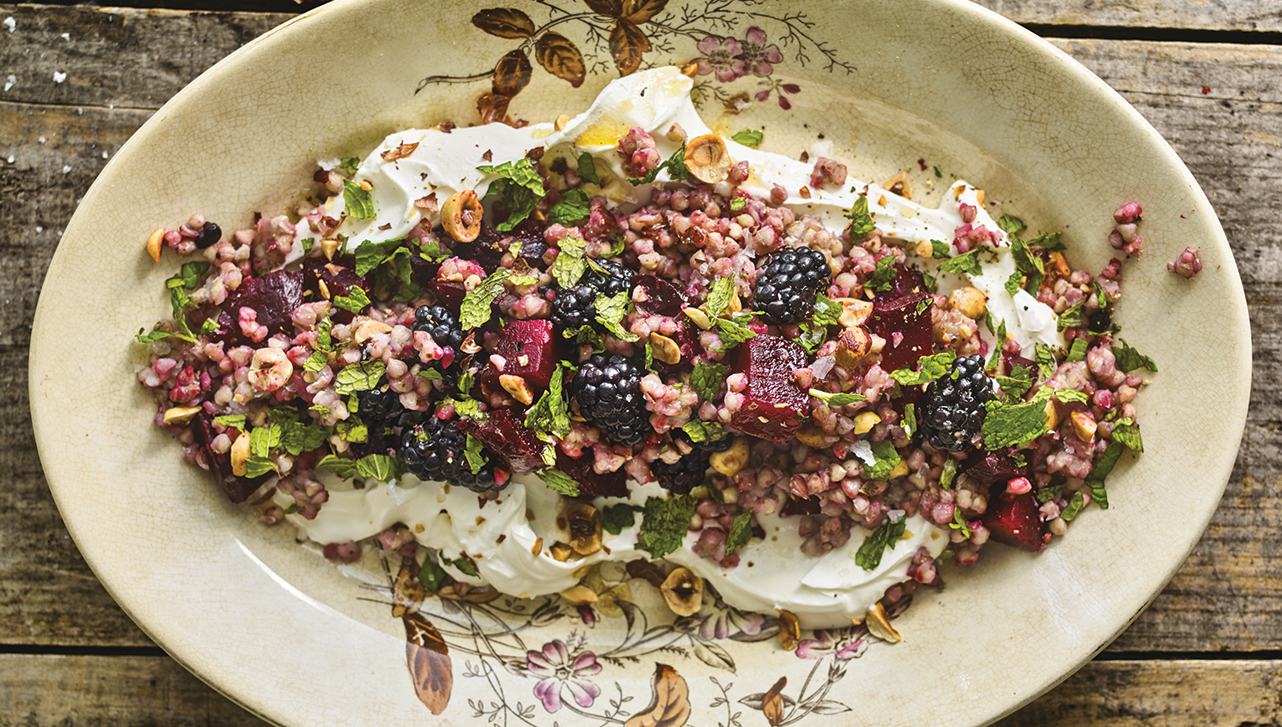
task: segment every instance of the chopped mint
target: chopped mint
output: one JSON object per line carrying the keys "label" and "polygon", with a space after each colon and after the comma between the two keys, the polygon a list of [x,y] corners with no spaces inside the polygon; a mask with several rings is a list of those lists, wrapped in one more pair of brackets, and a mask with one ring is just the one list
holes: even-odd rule
{"label": "chopped mint", "polygon": [[932,257],[935,259],[946,260],[951,258],[950,247],[948,244],[942,241],[932,239],[930,241],[932,248]]}
{"label": "chopped mint", "polygon": [[687,494],[669,498],[649,497],[645,503],[637,547],[655,559],[661,558],[677,550],[684,540],[689,528],[697,503],[693,496]]}
{"label": "chopped mint", "polygon": [[910,440],[914,435],[918,426],[918,422],[915,409],[915,405],[912,402],[905,405],[901,423],[906,435]]}
{"label": "chopped mint", "polygon": [[524,425],[535,432],[542,432],[558,438],[565,438],[571,429],[568,405],[563,394],[563,380],[565,369],[558,366],[552,374],[548,388],[526,414]]}
{"label": "chopped mint", "polygon": [[1128,373],[1139,368],[1143,368],[1155,373],[1159,371],[1153,359],[1140,353],[1135,349],[1128,345],[1124,340],[1119,338],[1114,342],[1112,349],[1118,369]]}
{"label": "chopped mint", "polygon": [[718,318],[726,309],[734,295],[735,281],[734,276],[716,278],[710,286],[706,298],[705,307],[707,315],[711,318]]}
{"label": "chopped mint", "polygon": [[472,577],[479,577],[479,572],[476,567],[474,562],[466,555],[462,555],[458,558],[448,563],[450,565],[465,575]]}
{"label": "chopped mint", "polygon": [[1054,375],[1057,365],[1054,349],[1046,344],[1038,343],[1035,346],[1035,360],[1042,379],[1049,379]]}
{"label": "chopped mint", "polygon": [[890,375],[900,384],[906,386],[915,386],[929,383],[948,374],[950,367],[956,359],[956,354],[949,349],[938,354],[923,357],[919,359],[916,370],[906,367],[894,370]]}
{"label": "chopped mint", "polygon": [[1018,366],[1012,371],[1010,376],[994,376],[1006,397],[1017,398],[1021,397],[1032,388],[1034,381],[1033,368],[1022,366]]}
{"label": "chopped mint", "polygon": [[755,336],[754,332],[747,328],[744,321],[750,319],[751,315],[735,314],[731,319],[721,318],[716,318],[717,333],[726,348],[731,348]]}
{"label": "chopped mint", "polygon": [[1078,490],[1072,497],[1060,513],[1060,517],[1067,522],[1071,522],[1081,511],[1085,505],[1085,499],[1083,493]]}
{"label": "chopped mint", "polygon": [[538,472],[539,476],[548,487],[554,491],[570,497],[578,496],[579,492],[579,484],[568,475],[557,469],[549,468]]}
{"label": "chopped mint", "polygon": [[1009,404],[997,401],[990,401],[985,404],[987,411],[981,430],[985,448],[990,450],[1001,449],[1026,443],[1034,440],[1046,433],[1049,427],[1049,417],[1046,411],[1046,401],[1035,399],[1027,403]]}
{"label": "chopped mint", "polygon": [[562,238],[558,243],[559,252],[553,264],[551,271],[558,284],[563,290],[567,290],[575,286],[586,271],[587,265],[585,259],[586,242],[580,238],[568,236]]}
{"label": "chopped mint", "polygon": [[226,427],[238,429],[242,431],[246,430],[246,417],[243,413],[238,415],[219,415],[214,418],[214,422],[219,425]]}
{"label": "chopped mint", "polygon": [[416,375],[416,377],[428,380],[443,381],[443,377],[440,370],[433,368],[427,368],[425,369],[421,369]]}
{"label": "chopped mint", "polygon": [[602,512],[602,529],[612,535],[619,535],[624,528],[632,527],[635,523],[635,514],[641,508],[625,503],[620,503],[605,507]]}
{"label": "chopped mint", "polygon": [[250,430],[250,453],[254,456],[267,458],[272,450],[280,447],[283,431],[281,425],[274,423],[259,427]]}
{"label": "chopped mint", "polygon": [[699,444],[717,441],[724,438],[726,434],[725,430],[719,423],[693,419],[680,428],[690,439],[692,443]]}
{"label": "chopped mint", "polygon": [[939,483],[942,490],[948,490],[952,485],[958,472],[958,465],[956,460],[949,456],[945,461],[943,466]]}
{"label": "chopped mint", "polygon": [[729,532],[726,539],[724,553],[728,556],[733,554],[741,548],[748,544],[752,536],[751,522],[752,518],[752,512],[743,512],[733,518]]}
{"label": "chopped mint", "polygon": [[314,373],[323,370],[328,364],[328,357],[324,352],[318,351],[314,351],[304,363],[303,367],[305,371]]}
{"label": "chopped mint", "polygon": [[251,479],[262,476],[275,471],[275,465],[269,458],[251,455],[246,461],[246,477]]}
{"label": "chopped mint", "polygon": [[483,446],[481,442],[471,434],[467,434],[464,453],[469,469],[473,475],[478,474],[485,465],[486,461],[482,455]]}
{"label": "chopped mint", "polygon": [[1049,251],[1061,251],[1067,249],[1062,242],[1062,232],[1052,232],[1039,235],[1028,242],[1029,247],[1039,248]]}
{"label": "chopped mint", "polygon": [[729,201],[729,208],[733,211],[739,211],[747,207],[747,198],[736,196]]}
{"label": "chopped mint", "polygon": [[1133,452],[1138,454],[1143,452],[1143,445],[1142,440],[1138,426],[1132,417],[1127,417],[1118,421],[1114,426],[1112,433],[1112,437],[1113,441],[1121,443]]}
{"label": "chopped mint", "polygon": [[840,325],[840,317],[844,311],[844,306],[820,293],[816,296],[815,309],[812,318],[813,325],[817,326]]}
{"label": "chopped mint", "polygon": [[1088,341],[1083,338],[1075,338],[1072,342],[1069,352],[1066,359],[1069,362],[1077,362],[1084,361],[1089,345]]}
{"label": "chopped mint", "polygon": [[657,166],[641,178],[628,178],[629,185],[638,186],[654,182],[660,172],[667,170],[671,180],[676,181],[688,179],[690,175],[684,161],[686,149],[686,144],[683,142],[680,148],[675,151],[669,158]]}
{"label": "chopped mint", "polygon": [[584,181],[593,184],[600,185],[600,179],[595,167],[593,158],[590,153],[585,151],[578,157],[578,166],[575,173]]}
{"label": "chopped mint", "polygon": [[997,222],[998,227],[1009,236],[1014,236],[1025,228],[1025,224],[1021,219],[1009,214],[1003,213]]}
{"label": "chopped mint", "polygon": [[324,427],[300,422],[292,422],[282,426],[280,446],[291,455],[295,456],[318,449],[328,440],[328,432]]}
{"label": "chopped mint", "polygon": [[948,525],[952,529],[961,531],[964,538],[969,538],[972,532],[969,526],[960,507],[954,507],[953,521]]}
{"label": "chopped mint", "polygon": [[1083,324],[1082,313],[1083,304],[1079,303],[1066,310],[1058,316],[1057,325],[1057,331],[1062,332],[1067,329],[1081,326]]}
{"label": "chopped mint", "polygon": [[451,399],[450,403],[454,406],[455,412],[460,418],[475,420],[485,420],[488,416],[480,410],[480,403],[473,399]]}
{"label": "chopped mint", "polygon": [[877,292],[884,292],[889,291],[897,273],[894,266],[896,262],[895,256],[888,253],[877,261],[875,270],[869,275],[864,287]]}
{"label": "chopped mint", "polygon": [[359,417],[353,415],[344,420],[340,421],[335,424],[335,431],[342,440],[352,443],[362,443],[368,441],[368,428]]}
{"label": "chopped mint", "polygon": [[336,307],[354,314],[358,314],[372,303],[365,290],[357,286],[352,286],[348,292],[348,296],[337,296],[333,298],[333,302]]}
{"label": "chopped mint", "polygon": [[1018,238],[1012,238],[1012,256],[1018,271],[1030,275],[1044,275],[1044,264],[1041,258],[1034,254],[1029,245]]}
{"label": "chopped mint", "polygon": [[420,583],[428,592],[433,593],[440,590],[449,574],[438,564],[436,555],[429,551],[418,574],[418,579]]}
{"label": "chopped mint", "polygon": [[354,270],[358,276],[364,276],[379,266],[391,254],[403,245],[405,239],[396,239],[379,242],[365,240],[357,247],[354,254],[355,262]]}
{"label": "chopped mint", "polygon": [[466,293],[460,307],[460,326],[465,332],[484,325],[491,318],[493,301],[503,292],[504,282],[510,275],[510,270],[506,268],[498,268],[476,287]]}
{"label": "chopped mint", "polygon": [[1006,281],[1003,286],[1006,293],[1012,297],[1020,290],[1023,280],[1023,274],[1016,269]]}
{"label": "chopped mint", "polygon": [[902,518],[895,522],[886,521],[866,538],[857,551],[855,560],[857,565],[867,571],[875,570],[880,564],[886,549],[893,546],[903,535],[906,529],[906,518]]}
{"label": "chopped mint", "polygon": [[569,224],[587,217],[590,213],[589,199],[585,192],[575,189],[570,189],[561,194],[560,201],[549,211],[548,218],[549,223]]}
{"label": "chopped mint", "polygon": [[339,395],[343,396],[373,389],[377,387],[379,379],[385,374],[386,364],[378,360],[369,360],[347,365],[336,374],[334,381],[335,390]]}
{"label": "chopped mint", "polygon": [[1003,318],[998,326],[998,330],[994,333],[995,339],[993,350],[987,363],[986,362],[985,370],[991,373],[997,370],[1000,364],[1002,350],[1006,340],[1006,335],[1007,331],[1005,322]]}
{"label": "chopped mint", "polygon": [[982,274],[983,268],[978,257],[981,249],[977,248],[947,260],[940,264],[939,270],[943,272],[976,275]]}
{"label": "chopped mint", "polygon": [[362,457],[355,462],[355,474],[359,477],[381,481],[390,481],[396,476],[398,469],[398,461],[391,456],[380,454],[373,454]]}
{"label": "chopped mint", "polygon": [[355,219],[369,219],[375,217],[375,212],[371,193],[350,180],[344,180],[344,193],[345,211],[348,217]]}
{"label": "chopped mint", "polygon": [[902,463],[902,459],[891,440],[884,440],[879,442],[873,442],[871,448],[876,462],[870,466],[865,466],[866,474],[872,481],[883,481],[889,479],[891,472]]}
{"label": "chopped mint", "polygon": [[623,321],[632,309],[633,304],[630,292],[625,290],[620,292],[613,296],[598,296],[596,300],[596,320],[612,335],[621,341],[633,342],[639,340],[639,336],[624,328]]}
{"label": "chopped mint", "polygon": [[719,393],[720,388],[726,377],[728,370],[727,366],[723,364],[713,364],[700,361],[694,367],[689,379],[690,386],[705,401],[714,401]]}
{"label": "chopped mint", "polygon": [[338,457],[332,454],[327,454],[318,461],[317,466],[327,470],[333,473],[342,479],[349,479],[355,475],[356,471],[356,462],[352,460]]}
{"label": "chopped mint", "polygon": [[1085,480],[1091,492],[1093,501],[1102,509],[1108,509],[1109,505],[1105,483],[1106,478],[1114,468],[1125,446],[1119,441],[1114,441],[1109,444],[1096,462],[1094,467]]}
{"label": "chopped mint", "polygon": [[850,237],[851,241],[859,240],[875,229],[875,223],[868,209],[868,201],[866,196],[859,196],[856,200],[846,217],[851,220],[850,231]]}
{"label": "chopped mint", "polygon": [[856,403],[862,402],[866,402],[867,398],[859,394],[851,393],[841,393],[827,392],[812,388],[808,390],[809,395],[818,398],[831,408],[845,406]]}
{"label": "chopped mint", "polygon": [[340,172],[349,177],[353,176],[357,172],[360,161],[357,157],[342,157],[337,167]]}
{"label": "chopped mint", "polygon": [[510,161],[497,165],[482,165],[477,167],[478,171],[499,176],[490,186],[486,196],[499,196],[503,201],[503,205],[509,214],[508,218],[495,227],[500,232],[510,231],[529,216],[546,193],[543,180],[532,160],[526,157],[514,161]]}
{"label": "chopped mint", "polygon": [[759,130],[744,130],[735,133],[730,137],[732,141],[754,149],[759,148],[764,139],[764,132]]}
{"label": "chopped mint", "polygon": [[315,244],[315,237],[307,237],[300,240],[300,244],[305,255],[311,252]]}

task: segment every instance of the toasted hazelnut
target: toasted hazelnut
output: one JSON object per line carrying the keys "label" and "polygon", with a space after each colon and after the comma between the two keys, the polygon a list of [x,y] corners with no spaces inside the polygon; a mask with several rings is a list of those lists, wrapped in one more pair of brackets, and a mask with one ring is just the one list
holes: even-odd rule
{"label": "toasted hazelnut", "polygon": [[843,310],[839,317],[840,324],[848,329],[865,324],[873,311],[873,302],[851,298],[839,298],[835,300],[842,305]]}
{"label": "toasted hazelnut", "polygon": [[779,640],[783,649],[790,651],[796,648],[800,639],[800,628],[799,621],[796,615],[790,611],[783,609],[776,609],[778,614]]}
{"label": "toasted hazelnut", "polygon": [[688,140],[688,134],[681,125],[677,123],[672,123],[664,136],[670,141],[679,143]]}
{"label": "toasted hazelnut", "polygon": [[715,452],[710,455],[710,466],[719,473],[728,476],[732,476],[738,473],[747,464],[749,453],[748,439],[742,437],[735,437],[730,447],[722,452]]}
{"label": "toasted hazelnut", "polygon": [[1068,277],[1071,273],[1071,269],[1062,253],[1058,251],[1054,251],[1050,253],[1046,268],[1047,278],[1051,280]]}
{"label": "toasted hazelnut", "polygon": [[507,374],[503,374],[498,377],[500,385],[519,402],[527,406],[533,404],[533,394],[526,379],[522,376]]}
{"label": "toasted hazelnut", "polygon": [[580,584],[571,587],[560,592],[561,597],[573,605],[578,606],[589,605],[597,602],[598,598],[597,594],[587,587]]}
{"label": "toasted hazelnut", "polygon": [[977,189],[976,192],[976,196],[977,202],[979,207],[983,207],[984,205],[986,195],[984,189]]}
{"label": "toasted hazelnut", "polygon": [[392,332],[392,327],[382,322],[370,319],[359,324],[354,333],[354,338],[356,342],[363,343],[367,341],[377,334],[383,334]]}
{"label": "toasted hazelnut", "polygon": [[192,407],[172,407],[166,410],[163,417],[163,422],[166,426],[186,424],[198,413],[203,409],[198,406]]}
{"label": "toasted hazelnut", "polygon": [[1053,398],[1046,401],[1045,409],[1048,419],[1048,431],[1053,431],[1057,430],[1060,421],[1059,408],[1058,402]]}
{"label": "toasted hazelnut", "polygon": [[475,190],[465,190],[452,194],[441,207],[441,223],[445,231],[455,240],[461,242],[471,242],[479,236],[483,210]]}
{"label": "toasted hazelnut", "polygon": [[570,538],[570,546],[577,554],[585,556],[596,552],[601,549],[601,537],[602,529],[600,512],[593,506],[587,503],[577,502],[569,505],[563,513],[567,523],[567,528]]}
{"label": "toasted hazelnut", "polygon": [[948,297],[948,306],[970,319],[978,319],[984,314],[986,307],[986,298],[982,291],[970,286],[955,289]]}
{"label": "toasted hazelnut", "polygon": [[1088,412],[1074,411],[1070,415],[1070,421],[1075,434],[1083,443],[1093,443],[1097,428],[1097,423]]}
{"label": "toasted hazelnut", "polygon": [[691,62],[680,69],[681,74],[691,78],[693,78],[697,75],[699,66],[698,62]]}
{"label": "toasted hazelnut", "polygon": [[929,240],[922,240],[914,248],[914,252],[917,257],[928,258],[932,258],[934,254],[934,248],[932,242]]}
{"label": "toasted hazelnut", "polygon": [[911,183],[906,173],[901,171],[898,175],[887,181],[882,185],[884,189],[909,200],[912,200],[912,190]]}
{"label": "toasted hazelnut", "polygon": [[675,341],[668,337],[653,332],[649,334],[649,339],[653,352],[653,358],[667,364],[674,365],[680,362],[682,357],[679,345]]}
{"label": "toasted hazelnut", "polygon": [[718,134],[706,134],[690,140],[687,144],[684,159],[685,164],[692,176],[707,184],[715,184],[727,178],[733,163],[723,139]]}
{"label": "toasted hazelnut", "polygon": [[671,572],[664,581],[660,589],[665,602],[676,615],[685,617],[691,616],[699,611],[702,605],[702,598],[704,587],[703,580],[685,567],[679,567]]}
{"label": "toasted hazelnut", "polygon": [[337,240],[333,239],[323,239],[321,242],[321,249],[327,260],[332,260],[338,249],[339,244]]}
{"label": "toasted hazelnut", "polygon": [[166,230],[163,228],[157,228],[151,234],[147,240],[146,245],[147,252],[154,262],[159,262],[162,248],[163,240]]}
{"label": "toasted hazelnut", "polygon": [[233,474],[237,476],[245,476],[247,472],[247,460],[250,454],[250,437],[248,432],[242,432],[233,443],[230,450],[230,460]]}
{"label": "toasted hazelnut", "polygon": [[542,553],[543,540],[542,537],[536,537],[531,549],[532,554],[539,557]]}
{"label": "toasted hazelnut", "polygon": [[865,356],[871,352],[872,344],[871,335],[862,327],[845,328],[839,335],[833,355],[838,365],[848,370],[853,370]]}
{"label": "toasted hazelnut", "polygon": [[870,634],[891,644],[901,642],[901,636],[891,625],[883,606],[878,602],[868,609],[866,622]]}
{"label": "toasted hazelnut", "polygon": [[563,130],[571,119],[569,115],[562,114],[555,119],[554,126],[555,130],[559,131]]}
{"label": "toasted hazelnut", "polygon": [[806,424],[799,428],[795,434],[796,438],[804,444],[814,449],[825,449],[834,445],[837,437],[826,432],[820,428],[810,424]]}
{"label": "toasted hazelnut", "polygon": [[879,415],[870,411],[865,411],[856,415],[853,420],[854,426],[853,433],[857,435],[865,434],[882,421]]}
{"label": "toasted hazelnut", "polygon": [[712,322],[709,316],[703,311],[697,308],[683,308],[682,313],[694,323],[698,327],[703,330],[707,330],[712,327]]}
{"label": "toasted hazelnut", "polygon": [[567,562],[574,551],[571,546],[565,543],[558,541],[551,546],[549,550],[554,560],[558,562]]}

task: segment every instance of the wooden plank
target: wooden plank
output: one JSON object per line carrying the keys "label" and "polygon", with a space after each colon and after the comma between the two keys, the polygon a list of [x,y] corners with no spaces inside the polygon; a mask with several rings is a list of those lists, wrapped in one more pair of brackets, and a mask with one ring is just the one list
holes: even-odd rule
{"label": "wooden plank", "polygon": [[[1255,394],[1242,450],[1226,497],[1197,553],[1153,606],[1112,648],[1123,652],[1282,649],[1282,627],[1273,616],[1282,610],[1282,539],[1278,531],[1282,462],[1277,433],[1282,417],[1273,389],[1282,378],[1277,352],[1282,351],[1282,234],[1272,212],[1281,206],[1282,93],[1273,81],[1282,74],[1282,51],[1273,46],[1194,45],[1105,41],[1057,41],[1059,45],[1121,91],[1167,137],[1190,166],[1219,211],[1237,255],[1251,306],[1255,348]],[[60,231],[96,172],[149,113],[144,109],[165,99],[148,96],[147,79],[166,77],[169,89],[215,59],[196,47],[178,61],[139,53],[130,76],[105,95],[86,82],[71,97],[35,97],[31,103],[0,102],[0,281],[0,410],[19,413],[0,421],[0,549],[0,643],[135,646],[149,643],[99,586],[72,546],[50,499],[32,443],[27,410],[25,352],[40,281]],[[44,23],[46,40],[57,40],[67,18],[109,12],[88,8],[55,9],[21,6],[13,12],[31,12],[23,22]],[[148,33],[177,33],[185,21],[174,15],[136,13],[131,18],[134,45],[149,48]],[[254,28],[260,19],[208,13],[200,22]],[[0,66],[27,63],[0,43]],[[141,108],[107,108],[114,97],[128,98]],[[104,62],[101,56],[82,60],[87,73]],[[235,43],[215,44],[222,53]],[[229,36],[210,30],[211,40]],[[170,74],[172,62],[186,70]]]}
{"label": "wooden plank", "polygon": [[[1086,724],[1114,727],[1154,727],[1275,725],[1282,721],[1282,661],[1117,661],[1092,663],[1040,699],[998,723],[998,727],[1075,727]],[[0,655],[0,727],[41,727],[71,724],[90,724],[99,726],[164,724],[170,727],[197,727],[214,723],[228,727],[248,727],[266,724],[212,690],[167,657],[15,655]]]}
{"label": "wooden plank", "polygon": [[1099,2],[1092,0],[974,0],[979,4],[1022,24],[1133,28],[1190,29],[1222,31],[1277,32],[1282,29],[1282,11],[1273,0],[1230,0],[1226,2],[1166,2],[1162,0],[1130,0],[1126,2]]}

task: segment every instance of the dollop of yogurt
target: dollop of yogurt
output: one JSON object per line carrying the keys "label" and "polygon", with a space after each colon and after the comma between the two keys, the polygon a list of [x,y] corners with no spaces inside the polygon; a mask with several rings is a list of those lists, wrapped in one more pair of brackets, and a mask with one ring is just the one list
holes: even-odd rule
{"label": "dollop of yogurt", "polygon": [[[635,126],[649,131],[665,159],[681,146],[666,133],[676,124],[690,137],[711,133],[691,103],[692,80],[670,67],[636,73],[610,83],[587,110],[561,125],[537,124],[518,129],[499,124],[468,128],[409,130],[393,133],[360,164],[354,181],[369,183],[375,214],[372,219],[346,219],[338,231],[358,245],[403,238],[427,215],[430,225],[440,222],[433,206],[414,203],[429,196],[439,204],[456,192],[473,189],[482,196],[496,177],[477,168],[518,160],[534,147],[545,148],[545,160],[564,155],[573,168],[584,151],[592,155],[602,183],[587,186],[588,194],[602,194],[625,209],[648,200],[648,187],[628,184],[615,148],[620,138]],[[519,477],[493,501],[485,501],[468,491],[410,478],[361,490],[335,491],[313,521],[290,515],[304,536],[320,544],[367,538],[399,523],[409,526],[419,544],[440,550],[444,561],[465,554],[475,559],[479,579],[445,566],[460,581],[490,584],[505,593],[528,596],[556,593],[577,584],[581,567],[605,560],[627,561],[650,556],[636,548],[639,524],[603,538],[603,549],[578,561],[557,562],[548,550],[552,543],[569,538],[556,527],[562,499],[533,475]],[[869,572],[855,563],[855,554],[870,532],[856,527],[847,543],[820,556],[804,555],[795,521],[772,515],[757,515],[766,535],[741,549],[739,566],[728,570],[692,552],[699,534],[690,532],[679,549],[665,558],[703,576],[732,607],[761,612],[787,608],[808,628],[840,626],[860,618],[893,584],[905,581],[913,555],[923,546],[936,558],[949,543],[949,532],[918,516],[908,517],[904,536],[887,549],[879,566]],[[811,165],[782,156],[725,140],[732,159],[749,162],[751,173],[742,190],[766,197],[777,184],[790,192],[786,203],[799,213],[808,212],[836,230],[846,226],[845,216],[863,191],[879,231],[910,246],[933,239],[950,243],[963,223],[960,204],[976,208],[972,224],[995,232],[997,243],[981,252],[982,272],[969,275],[938,273],[936,260],[917,260],[924,269],[937,275],[941,293],[968,284],[986,294],[988,312],[1005,322],[1008,334],[1021,344],[1065,345],[1052,310],[1022,290],[1010,297],[1003,288],[1016,266],[1005,235],[980,202],[981,192],[962,180],[952,185],[937,208],[929,208],[865,182],[850,180],[839,189],[812,190],[804,199],[798,191],[810,181]],[[642,505],[648,496],[664,496],[659,486],[631,484],[630,504]],[[345,206],[341,195],[328,202],[336,216]],[[598,508],[621,501],[601,499]],[[656,181],[668,181],[666,171]]]}

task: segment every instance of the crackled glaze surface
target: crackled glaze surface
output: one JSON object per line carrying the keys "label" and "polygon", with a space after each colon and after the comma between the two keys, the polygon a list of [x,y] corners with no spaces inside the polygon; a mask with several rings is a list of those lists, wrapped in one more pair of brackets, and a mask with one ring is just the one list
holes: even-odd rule
{"label": "crackled glaze surface", "polygon": [[[1181,563],[1215,507],[1232,463],[1246,408],[1250,353],[1245,304],[1228,246],[1203,194],[1158,135],[1102,83],[1034,37],[974,7],[957,3],[847,3],[821,11],[812,3],[772,3],[767,10],[734,0],[712,3],[510,2],[526,18],[482,16],[483,4],[376,1],[337,3],[284,26],[227,59],[164,107],[107,167],[65,232],[44,287],[31,348],[31,405],[44,468],[71,532],[104,584],[146,631],[185,665],[245,706],[278,723],[306,725],[415,720],[461,724],[498,709],[515,721],[575,723],[586,713],[622,722],[644,710],[657,690],[670,705],[684,699],[692,724],[756,721],[815,723],[846,710],[885,725],[985,723],[1029,700],[1076,668],[1127,625]],[[453,649],[453,698],[433,719],[406,669],[407,620],[392,617],[386,593],[359,587],[382,576],[376,563],[354,579],[228,505],[203,475],[179,460],[175,443],[150,425],[154,405],[132,375],[143,354],[130,336],[166,311],[160,292],[176,263],[154,266],[141,248],[149,231],[199,210],[230,225],[248,224],[252,212],[280,210],[307,184],[315,158],[364,152],[394,128],[476,120],[476,97],[488,90],[509,98],[507,114],[539,121],[578,110],[621,70],[703,58],[704,115],[718,132],[764,127],[767,149],[794,155],[823,135],[859,176],[881,180],[911,166],[925,198],[941,194],[915,160],[981,183],[992,198],[1041,229],[1063,229],[1075,263],[1098,270],[1113,252],[1104,241],[1117,203],[1138,200],[1145,206],[1146,255],[1129,266],[1119,321],[1128,341],[1162,366],[1140,398],[1147,454],[1110,478],[1111,510],[1084,515],[1062,541],[1038,556],[992,548],[973,573],[946,569],[947,591],[923,592],[899,624],[904,643],[866,647],[858,633],[808,635],[805,654],[779,650],[765,622],[713,610],[692,625],[646,624],[679,651],[637,653],[638,662],[611,663],[605,655],[636,638],[626,608],[589,626],[572,609],[531,621],[519,640],[494,646],[480,606],[431,601],[423,609]],[[1166,273],[1164,263],[1187,245],[1200,245],[1206,270],[1191,282]],[[66,358],[67,340],[91,341],[97,357]],[[720,113],[740,93],[752,101],[738,116]],[[447,83],[486,72],[498,66],[498,79]],[[583,54],[582,83],[574,65],[570,45]],[[1200,428],[1187,427],[1190,411],[1199,412]],[[311,72],[325,67],[323,92]]]}

